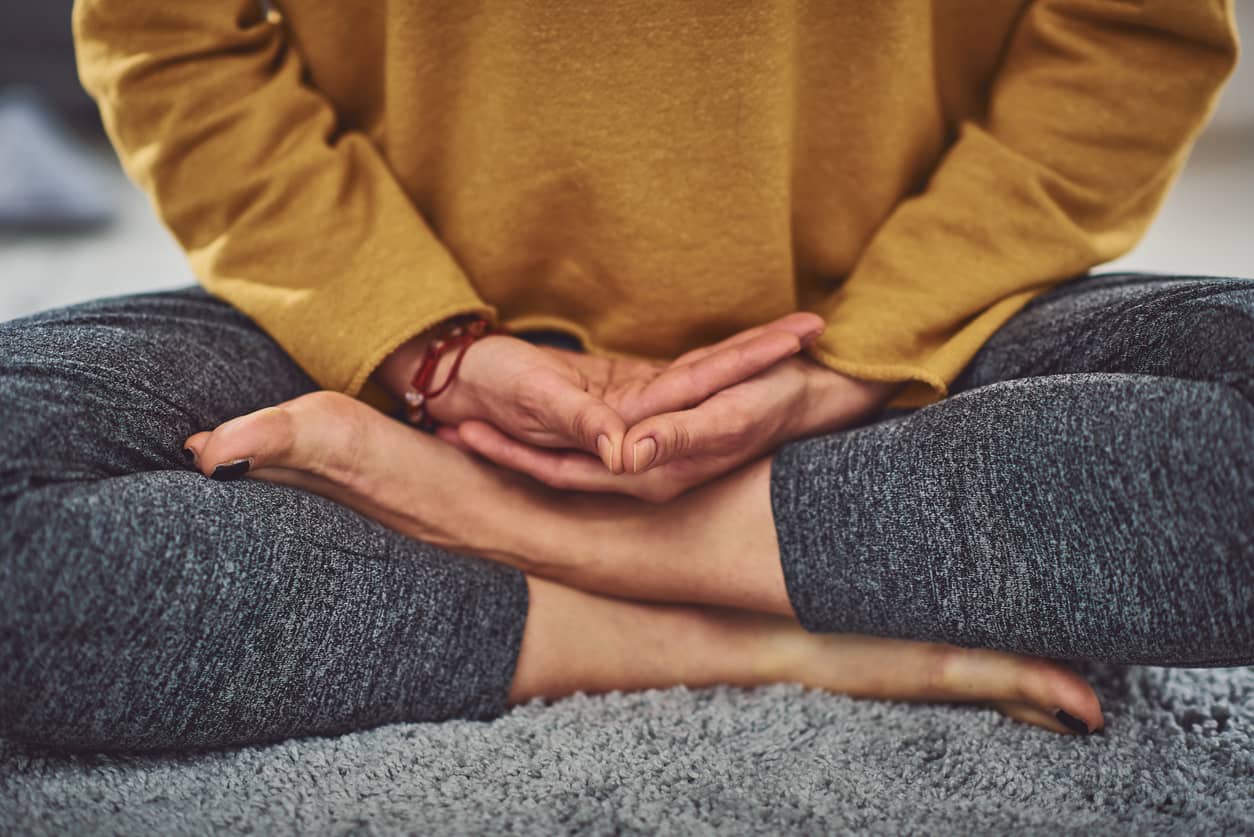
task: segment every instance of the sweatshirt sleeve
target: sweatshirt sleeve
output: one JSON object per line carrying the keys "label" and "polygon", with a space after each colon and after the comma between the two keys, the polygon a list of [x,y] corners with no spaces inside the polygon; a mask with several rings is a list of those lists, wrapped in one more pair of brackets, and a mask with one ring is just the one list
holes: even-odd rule
{"label": "sweatshirt sleeve", "polygon": [[195,273],[206,289],[252,317],[323,387],[359,396],[370,374],[393,349],[436,322],[458,314],[478,313],[494,318],[498,313],[479,298],[466,276],[397,183],[377,149],[363,133],[342,128],[329,101],[307,83],[301,60],[278,17],[266,15],[255,0],[78,0],[72,16],[81,81],[99,104],[105,126],[129,175],[149,194],[161,217],[185,250]]}
{"label": "sweatshirt sleeve", "polygon": [[983,343],[1029,300],[1059,282],[1127,252],[1143,234],[1213,106],[1218,89],[1235,64],[1237,45],[1230,3],[1219,0],[1037,0],[1023,12],[993,80],[985,113],[958,126],[957,137],[921,192],[901,202],[879,227],[846,280],[822,299],[817,311],[829,322],[826,332],[809,351],[818,362],[851,376],[874,380],[909,382],[893,405],[919,406],[940,398]]}

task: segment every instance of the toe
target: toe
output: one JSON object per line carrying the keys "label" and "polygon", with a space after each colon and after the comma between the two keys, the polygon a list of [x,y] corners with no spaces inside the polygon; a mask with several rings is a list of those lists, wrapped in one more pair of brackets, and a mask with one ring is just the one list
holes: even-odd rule
{"label": "toe", "polygon": [[290,416],[282,406],[270,407],[229,420],[205,435],[203,442],[192,443],[197,455],[197,464],[202,473],[220,478],[236,478],[251,470],[272,466],[284,466],[290,461],[293,445],[294,428]]}
{"label": "toe", "polygon": [[199,470],[203,461],[202,452],[212,435],[211,431],[202,431],[189,436],[184,443],[184,450],[190,464]]}
{"label": "toe", "polygon": [[957,699],[974,700],[982,693],[984,698],[1012,717],[1057,731],[1084,734],[1100,729],[1103,723],[1100,703],[1091,686],[1074,671],[1054,661],[1003,652],[963,649],[952,652],[945,660],[943,683]]}
{"label": "toe", "polygon": [[1101,729],[1104,724],[1100,701],[1089,683],[1073,670],[1062,663],[1036,658],[1023,658],[1024,674],[1019,692],[1021,700],[1052,716],[1059,728],[1077,734],[1087,734]]}
{"label": "toe", "polygon": [[1054,716],[1031,705],[1013,702],[995,702],[991,705],[999,712],[1019,722],[1043,728],[1060,734],[1074,734],[1072,730],[1065,726]]}
{"label": "toe", "polygon": [[211,432],[196,434],[188,439],[186,445],[194,451],[198,469],[209,475],[223,475],[231,479],[264,468],[284,468],[312,473],[335,480],[352,474],[363,437],[363,412],[372,408],[345,395],[331,392],[316,392],[232,419],[220,425]]}

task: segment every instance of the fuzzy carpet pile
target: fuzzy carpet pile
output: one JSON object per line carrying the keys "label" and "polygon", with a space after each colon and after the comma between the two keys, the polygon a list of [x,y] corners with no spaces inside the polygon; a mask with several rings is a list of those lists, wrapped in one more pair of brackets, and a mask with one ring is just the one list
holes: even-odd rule
{"label": "fuzzy carpet pile", "polygon": [[1097,667],[1088,670],[1104,702],[1107,731],[1087,738],[1064,737],[1016,724],[982,708],[857,701],[787,686],[751,690],[674,690],[569,699],[520,707],[494,723],[397,724],[331,739],[305,739],[257,748],[168,757],[52,756],[0,741],[0,834],[198,834],[221,831],[275,834],[635,834],[815,834],[851,831],[875,833],[1254,833],[1254,669],[1191,670]]}

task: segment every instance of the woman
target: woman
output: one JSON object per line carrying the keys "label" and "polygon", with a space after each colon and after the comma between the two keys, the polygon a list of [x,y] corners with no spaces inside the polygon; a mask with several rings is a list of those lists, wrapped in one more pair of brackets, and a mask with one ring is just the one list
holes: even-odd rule
{"label": "woman", "polygon": [[[598,6],[415,4],[346,9],[293,1],[265,14],[245,0],[179,7],[148,0],[83,0],[74,16],[81,71],[129,171],[148,191],[208,289],[95,302],[4,326],[5,497],[3,708],[7,734],[65,747],[139,749],[221,746],[409,720],[493,716],[514,701],[615,688],[794,681],[863,697],[988,702],[1012,717],[1060,732],[1090,732],[1103,724],[1094,692],[1054,657],[1196,665],[1254,660],[1249,528],[1254,440],[1254,286],[1251,282],[1122,276],[1064,281],[1128,249],[1146,227],[1236,58],[1230,9],[1223,3],[998,2],[957,15],[943,3]],[[468,316],[511,332],[446,343]],[[434,437],[388,417],[409,397]]]}

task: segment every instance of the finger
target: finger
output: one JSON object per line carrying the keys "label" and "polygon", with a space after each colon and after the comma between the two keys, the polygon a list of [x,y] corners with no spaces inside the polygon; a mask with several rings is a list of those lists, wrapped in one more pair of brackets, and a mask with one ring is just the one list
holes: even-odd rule
{"label": "finger", "polygon": [[669,367],[648,384],[631,403],[627,418],[636,421],[647,416],[684,409],[698,404],[717,392],[742,382],[798,352],[802,346],[796,335],[786,332],[767,330],[755,336],[712,352],[690,363]]}
{"label": "finger", "polygon": [[765,324],[747,329],[732,335],[719,342],[692,350],[676,358],[671,365],[680,365],[698,360],[713,352],[735,345],[758,336],[769,331],[778,331],[795,334],[801,342],[806,343],[817,337],[825,327],[825,323],[818,315],[807,312],[795,312]]}
{"label": "finger", "polygon": [[720,349],[735,345],[769,331],[780,331],[795,334],[803,344],[807,344],[821,334],[825,327],[825,321],[819,316],[810,312],[793,312],[768,323],[739,332],[717,343],[695,349],[678,357],[671,365],[679,365],[692,362]]}
{"label": "finger", "polygon": [[631,428],[624,438],[623,453],[626,474],[637,474],[666,464],[682,457],[728,453],[742,449],[747,457],[755,453],[752,443],[753,418],[739,404],[715,398],[707,401],[692,409],[659,414],[646,419]]}
{"label": "finger", "polygon": [[458,433],[465,446],[487,459],[501,466],[527,475],[554,488],[579,491],[628,491],[624,481],[628,478],[611,474],[598,459],[578,451],[546,449],[518,441],[485,422],[471,420],[458,425]]}
{"label": "finger", "polygon": [[619,413],[600,399],[569,382],[563,381],[556,386],[548,387],[539,407],[549,412],[558,424],[553,429],[563,432],[569,440],[565,446],[572,446],[596,456],[610,473],[622,473],[622,440],[627,426]]}

